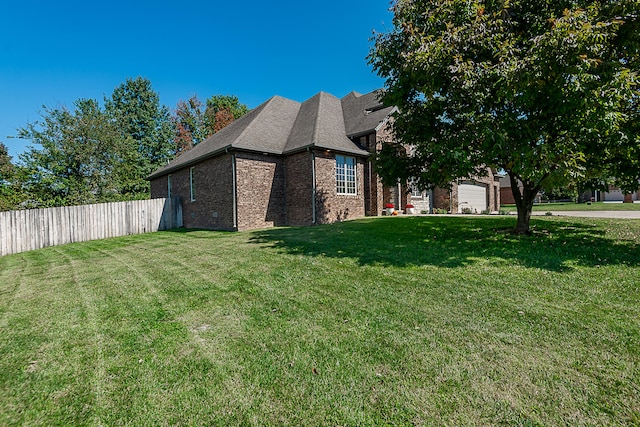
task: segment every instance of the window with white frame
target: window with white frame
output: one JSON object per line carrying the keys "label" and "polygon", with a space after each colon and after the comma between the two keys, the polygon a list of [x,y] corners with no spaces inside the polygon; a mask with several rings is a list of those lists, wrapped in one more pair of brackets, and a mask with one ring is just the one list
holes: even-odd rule
{"label": "window with white frame", "polygon": [[352,157],[340,155],[336,155],[336,184],[337,194],[348,194],[352,195],[356,194],[356,159]]}
{"label": "window with white frame", "polygon": [[191,167],[190,170],[190,176],[189,174],[190,180],[190,199],[192,202],[196,200],[195,196],[195,192],[194,173],[194,167]]}
{"label": "window with white frame", "polygon": [[411,197],[414,198],[423,198],[423,191],[418,188],[417,181],[414,179],[410,179],[409,184],[411,191]]}

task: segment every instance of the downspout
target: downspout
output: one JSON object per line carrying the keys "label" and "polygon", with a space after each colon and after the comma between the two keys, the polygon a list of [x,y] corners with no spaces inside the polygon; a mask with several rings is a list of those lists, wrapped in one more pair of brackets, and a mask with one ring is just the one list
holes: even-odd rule
{"label": "downspout", "polygon": [[367,179],[368,181],[367,185],[369,189],[369,195],[368,202],[366,199],[364,203],[368,203],[368,206],[364,205],[368,208],[369,216],[377,216],[377,199],[378,193],[376,185],[376,212],[374,215],[373,208],[373,203],[372,196],[373,192],[372,179],[372,164],[371,160],[368,160],[368,175]]}
{"label": "downspout", "polygon": [[232,193],[233,201],[232,205],[233,209],[233,227],[237,232],[238,228],[238,224],[237,201],[237,185],[236,180],[237,182],[236,171],[236,155],[232,153]]}
{"label": "downspout", "polygon": [[307,149],[311,154],[312,177],[312,224],[315,225],[316,223],[316,182],[315,159],[315,154],[308,146]]}

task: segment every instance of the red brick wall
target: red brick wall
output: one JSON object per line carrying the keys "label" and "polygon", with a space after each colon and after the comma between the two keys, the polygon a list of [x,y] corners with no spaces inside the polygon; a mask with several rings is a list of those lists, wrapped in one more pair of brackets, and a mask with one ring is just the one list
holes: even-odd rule
{"label": "red brick wall", "polygon": [[285,225],[285,200],[284,173],[284,162],[282,158],[274,156],[239,153],[236,156],[236,174],[238,229],[242,230]]}
{"label": "red brick wall", "polygon": [[[411,201],[411,197],[409,193],[409,187],[407,183],[402,183],[400,186],[396,185],[389,187],[383,187],[381,180],[377,177],[378,197],[375,201],[376,208],[376,214],[380,215],[384,209],[385,205],[389,203],[394,205],[394,208],[399,211],[404,211],[406,207]],[[375,146],[370,146],[370,152],[375,153],[381,150],[383,145],[394,140],[394,136],[391,130],[390,126],[393,119],[391,118],[389,123],[377,131],[375,135]]]}
{"label": "red brick wall", "polygon": [[[191,202],[189,177],[190,167],[171,173],[172,196],[183,198],[183,223],[186,228],[198,228],[231,230],[235,229],[242,230],[282,225],[311,225],[313,221],[313,164],[316,172],[316,223],[327,223],[365,216],[364,195],[364,159],[358,159],[356,170],[357,195],[338,195],[336,191],[335,170],[335,153],[315,152],[315,160],[310,152],[303,152],[283,158],[275,156],[241,153],[235,154],[236,184],[237,224],[234,224],[233,164],[234,158],[230,153],[197,163],[194,167],[195,200]],[[152,197],[167,197],[167,175],[151,181]]]}
{"label": "red brick wall", "polygon": [[506,187],[508,188],[501,188],[500,191],[500,204],[504,205],[507,204],[515,204],[515,200],[513,196],[512,188],[510,187]]}
{"label": "red brick wall", "polygon": [[370,216],[379,216],[384,208],[383,185],[374,167],[373,160],[380,144],[378,140],[375,132],[370,134],[364,135],[353,139],[361,148],[370,152],[371,156],[367,159],[363,160],[364,188],[365,215]]}
{"label": "red brick wall", "polygon": [[[444,209],[448,211],[450,210],[450,193],[449,189],[439,187],[435,187],[433,191],[433,198],[434,196],[433,205],[434,209]],[[456,197],[457,195],[457,186],[456,188]]]}
{"label": "red brick wall", "polygon": [[[183,215],[185,228],[202,228],[230,230],[234,229],[233,206],[234,199],[233,194],[233,180],[232,167],[233,157],[229,153],[196,164],[194,170],[194,177],[196,197],[194,202],[190,202],[188,188],[183,203]],[[188,174],[187,176],[187,187],[188,185]]]}
{"label": "red brick wall", "polygon": [[285,202],[286,210],[286,216],[285,220],[287,224],[292,226],[303,225],[311,225],[313,212],[312,209],[312,154],[309,152],[303,152],[286,157],[284,162],[286,198]]}
{"label": "red brick wall", "polygon": [[[190,166],[171,173],[171,196],[176,197],[181,197],[183,206],[183,223],[186,228],[198,228],[230,230],[234,229],[233,210],[232,156],[228,154],[205,160],[194,165],[195,201],[191,201],[190,186]],[[151,180],[152,198],[167,197],[167,175]]]}
{"label": "red brick wall", "polygon": [[167,191],[168,188],[167,183],[167,176],[163,176],[158,178],[151,180],[150,184],[151,190],[151,198],[165,198],[168,196]]}
{"label": "red brick wall", "polygon": [[328,223],[361,217],[365,216],[364,185],[364,160],[357,158],[356,165],[356,195],[347,195],[337,194],[336,185],[335,153],[320,152],[315,154],[316,182],[316,223]]}

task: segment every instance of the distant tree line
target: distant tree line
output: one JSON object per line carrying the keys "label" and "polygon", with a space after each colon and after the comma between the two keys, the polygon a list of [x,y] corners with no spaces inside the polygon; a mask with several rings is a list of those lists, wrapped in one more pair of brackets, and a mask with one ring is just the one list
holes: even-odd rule
{"label": "distant tree line", "polygon": [[8,154],[6,146],[0,142],[0,210],[71,205],[149,198],[149,183],[145,178],[156,169],[207,138],[247,112],[247,106],[240,103],[237,97],[228,95],[215,95],[203,102],[193,95],[188,101],[179,101],[173,114],[162,104],[148,79],[139,77],[127,80],[115,88],[110,97],[105,97],[103,107],[96,99],[77,99],[71,107],[62,106],[54,108],[44,106],[41,120],[26,125],[18,131],[18,137],[32,141],[29,147],[15,163]]}

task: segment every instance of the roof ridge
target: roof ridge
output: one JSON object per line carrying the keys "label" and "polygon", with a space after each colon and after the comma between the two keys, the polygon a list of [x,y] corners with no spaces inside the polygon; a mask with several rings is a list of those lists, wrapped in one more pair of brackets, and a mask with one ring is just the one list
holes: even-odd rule
{"label": "roof ridge", "polygon": [[321,91],[320,91],[313,97],[317,97],[318,108],[317,109],[317,113],[314,118],[313,123],[313,129],[311,143],[315,145],[318,141],[319,123],[320,118],[321,116],[322,96],[323,92]]}
{"label": "roof ridge", "polygon": [[287,99],[277,95],[274,95],[266,101],[259,105],[256,109],[260,108],[260,111],[257,111],[255,115],[237,136],[234,142],[231,142],[230,146],[233,147],[235,141],[237,141],[246,134],[251,126],[258,117],[264,112],[268,105],[272,104],[276,98],[283,99]]}
{"label": "roof ridge", "polygon": [[[314,128],[312,136],[312,143],[315,145],[319,143],[319,139],[318,134],[320,126],[321,119],[324,117],[323,114],[327,107],[327,106],[323,104],[323,100],[327,100],[332,98],[336,99],[340,102],[340,99],[329,93],[324,91],[321,91],[313,97],[318,97],[318,107],[316,116],[314,122]],[[342,111],[342,104],[340,110]]]}

